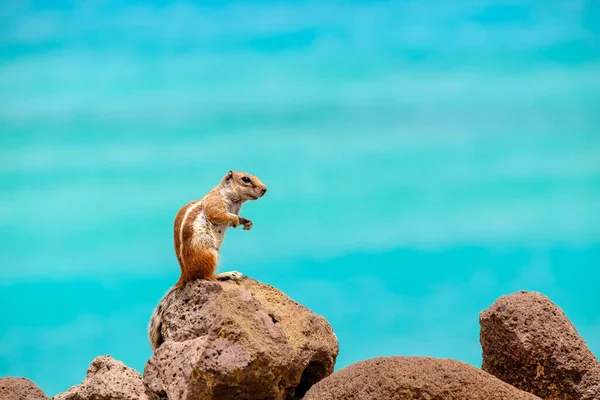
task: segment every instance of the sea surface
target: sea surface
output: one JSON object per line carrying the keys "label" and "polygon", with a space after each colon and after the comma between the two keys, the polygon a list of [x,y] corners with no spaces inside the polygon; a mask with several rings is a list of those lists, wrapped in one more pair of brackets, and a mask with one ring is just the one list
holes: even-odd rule
{"label": "sea surface", "polygon": [[562,307],[596,355],[600,354],[600,6],[595,1],[321,1],[129,2],[92,0],[83,2],[13,0],[0,4],[0,349],[0,375],[29,377],[51,396],[81,382],[93,357],[109,354],[141,372],[151,354],[146,328],[153,309],[180,273],[173,249],[173,221],[178,208],[202,196],[231,169],[257,174],[270,189],[266,197],[244,204],[241,215],[255,222],[252,231],[228,230],[219,271],[236,270],[276,287],[329,320],[341,342],[337,369],[370,357],[386,355],[418,355],[450,357],[481,366],[478,315],[500,296],[521,290],[541,291]]}

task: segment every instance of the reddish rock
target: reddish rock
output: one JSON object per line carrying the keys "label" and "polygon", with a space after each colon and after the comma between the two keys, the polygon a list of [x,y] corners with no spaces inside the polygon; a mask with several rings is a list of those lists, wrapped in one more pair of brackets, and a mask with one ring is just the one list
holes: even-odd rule
{"label": "reddish rock", "polygon": [[28,379],[15,377],[8,377],[6,378],[0,378],[0,400],[50,400],[40,388],[34,383]]}
{"label": "reddish rock", "polygon": [[455,360],[424,357],[382,357],[359,362],[337,372],[315,384],[307,393],[303,400],[500,400],[541,400],[537,397],[514,388],[491,375],[468,364]]}
{"label": "reddish rock", "polygon": [[480,340],[483,351],[483,362],[482,369],[519,388],[548,400],[596,400],[600,399],[600,366],[596,358],[562,310],[541,293],[523,291],[515,294],[500,297],[492,306],[480,314]]}
{"label": "reddish rock", "polygon": [[87,372],[86,377],[82,383],[71,388],[67,391],[54,397],[53,400],[148,400],[149,398],[145,393],[145,388],[140,374],[120,361],[116,360],[109,356],[100,356],[93,360]]}
{"label": "reddish rock", "polygon": [[156,397],[193,400],[202,399],[230,399],[243,400],[266,399],[281,400],[301,397],[311,385],[332,373],[338,350],[337,340],[329,323],[322,317],[290,299],[286,295],[272,287],[246,277],[238,281],[195,281],[188,283],[178,294],[165,311],[161,332],[164,341],[146,365],[144,373],[144,381],[149,389]]}

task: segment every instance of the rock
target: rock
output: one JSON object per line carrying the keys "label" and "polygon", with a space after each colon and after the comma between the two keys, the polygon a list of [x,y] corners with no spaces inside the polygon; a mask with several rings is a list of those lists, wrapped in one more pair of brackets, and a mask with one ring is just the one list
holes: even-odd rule
{"label": "rock", "polygon": [[299,398],[315,383],[332,373],[338,352],[338,343],[331,327],[325,319],[292,300],[279,290],[246,277],[236,281],[210,281],[198,280],[189,283],[178,292],[164,313],[161,333],[164,340],[145,366],[144,381],[151,392],[159,398],[180,399],[234,399],[238,400],[267,399],[279,400]]}
{"label": "rock", "polygon": [[500,297],[492,306],[480,314],[480,340],[483,351],[483,362],[482,369],[516,387],[545,399],[577,399],[596,400],[600,399],[600,364],[561,309],[540,293],[523,291],[515,294]]}
{"label": "rock", "polygon": [[356,363],[340,370],[316,384],[307,393],[304,400],[455,400],[540,400],[535,396],[521,391],[505,383],[491,375],[468,364],[456,360],[425,357],[401,357],[380,357]]}
{"label": "rock", "polygon": [[99,356],[93,360],[87,372],[86,377],[80,385],[74,386],[67,391],[54,397],[53,400],[148,400],[149,398],[145,393],[145,389],[141,375],[120,361],[116,360],[109,356]]}
{"label": "rock", "polygon": [[34,383],[28,379],[15,377],[9,377],[5,378],[0,378],[0,400],[49,400],[45,393]]}

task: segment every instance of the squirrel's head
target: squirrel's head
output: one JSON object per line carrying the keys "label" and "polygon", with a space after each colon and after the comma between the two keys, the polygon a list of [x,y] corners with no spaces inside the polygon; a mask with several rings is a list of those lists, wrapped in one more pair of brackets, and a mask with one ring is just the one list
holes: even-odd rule
{"label": "squirrel's head", "polygon": [[251,200],[255,200],[263,196],[267,190],[266,186],[256,176],[243,172],[229,171],[222,180],[222,185],[227,188],[231,189],[234,194],[242,201]]}

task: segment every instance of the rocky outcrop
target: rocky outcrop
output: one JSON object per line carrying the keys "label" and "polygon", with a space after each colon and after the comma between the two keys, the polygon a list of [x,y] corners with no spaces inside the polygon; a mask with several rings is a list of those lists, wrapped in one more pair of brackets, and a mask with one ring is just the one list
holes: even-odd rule
{"label": "rocky outcrop", "polygon": [[581,399],[590,400],[600,400],[600,364],[561,309],[540,293],[522,291],[514,294],[501,297],[489,308],[480,314],[480,339],[483,351],[483,369],[510,384],[548,400],[554,399],[569,400]]}
{"label": "rocky outcrop", "polygon": [[[480,314],[480,339],[483,350],[482,370],[456,360],[425,357],[381,357],[359,362],[333,374],[333,369],[338,353],[338,343],[329,322],[272,287],[245,277],[239,280],[226,282],[197,280],[177,289],[161,301],[162,317],[156,326],[160,328],[160,344],[146,364],[143,376],[107,355],[99,357],[92,362],[82,383],[53,398],[60,400],[315,400],[600,400],[600,364],[561,309],[540,293],[521,292],[499,298],[491,307]],[[24,378],[0,378],[0,400],[43,400],[48,398],[36,385]]]}
{"label": "rocky outcrop", "polygon": [[120,361],[116,360],[109,356],[100,356],[93,360],[87,372],[86,377],[82,383],[69,389],[68,391],[55,396],[53,400],[148,400],[149,398],[145,393],[145,388],[140,374]]}
{"label": "rocky outcrop", "polygon": [[427,399],[450,400],[539,400],[536,396],[521,391],[505,383],[491,375],[468,364],[455,360],[424,357],[389,357],[385,358],[376,358],[359,362],[343,369],[322,380],[311,388],[303,400],[423,400]]}
{"label": "rocky outcrop", "polygon": [[268,399],[279,400],[299,398],[315,383],[332,373],[338,351],[338,343],[331,327],[325,319],[289,298],[283,293],[271,287],[244,276],[241,280],[220,282],[199,280],[189,283],[178,292],[165,311],[161,331],[164,342],[145,366],[144,381],[155,398],[183,399]]}
{"label": "rocky outcrop", "polygon": [[45,394],[36,384],[25,378],[11,377],[0,378],[0,400],[50,400]]}

